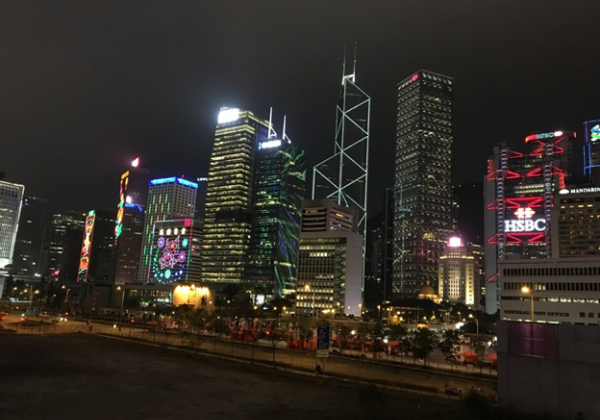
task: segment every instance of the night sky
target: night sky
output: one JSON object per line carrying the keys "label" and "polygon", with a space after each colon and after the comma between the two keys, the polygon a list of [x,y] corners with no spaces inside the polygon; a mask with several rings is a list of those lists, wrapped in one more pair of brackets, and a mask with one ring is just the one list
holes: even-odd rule
{"label": "night sky", "polygon": [[8,172],[7,180],[25,184],[27,194],[49,198],[53,209],[114,209],[117,203],[119,175],[136,155],[157,177],[207,172],[218,110],[221,105],[246,108],[267,118],[270,105],[275,111],[277,130],[284,113],[288,116],[287,133],[294,143],[307,150],[310,168],[333,151],[335,108],[341,80],[342,48],[358,42],[357,83],[372,97],[370,207],[379,209],[383,187],[392,186],[394,169],[396,84],[420,68],[454,76],[454,182],[480,181],[493,143],[505,141],[518,145],[528,133],[570,128],[581,133],[583,120],[600,118],[600,0],[558,1],[445,1],[347,1],[301,0],[293,1],[69,0],[0,0],[0,168]]}

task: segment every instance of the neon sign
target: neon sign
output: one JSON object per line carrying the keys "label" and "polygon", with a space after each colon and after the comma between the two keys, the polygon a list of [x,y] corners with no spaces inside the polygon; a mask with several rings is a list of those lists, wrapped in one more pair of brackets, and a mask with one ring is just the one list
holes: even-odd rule
{"label": "neon sign", "polygon": [[543,218],[532,220],[532,217],[537,213],[530,207],[519,207],[514,213],[518,219],[516,220],[505,220],[505,232],[541,232],[546,230],[546,220]]}
{"label": "neon sign", "polygon": [[561,189],[558,193],[562,195],[567,194],[571,194],[592,193],[596,193],[600,192],[600,187],[589,187],[587,188],[564,189]]}
{"label": "neon sign", "polygon": [[177,178],[177,183],[194,188],[198,189],[198,184],[187,180],[182,178]]}
{"label": "neon sign", "polygon": [[126,171],[121,177],[120,186],[119,201],[117,214],[116,218],[115,233],[115,245],[117,245],[120,236],[122,232],[123,225],[123,221],[126,204],[127,204],[125,194],[126,193],[129,181],[129,171]]}
{"label": "neon sign", "polygon": [[229,109],[225,108],[220,111],[218,115],[218,124],[222,124],[230,122],[233,122],[239,119],[240,110],[236,108]]}
{"label": "neon sign", "polygon": [[93,210],[88,213],[86,219],[84,237],[81,253],[80,262],[78,270],[77,281],[80,282],[87,282],[88,276],[90,258],[91,252],[91,248],[93,236],[93,231],[95,219],[95,211]]}
{"label": "neon sign", "polygon": [[167,178],[163,178],[155,179],[150,181],[150,185],[160,185],[174,183],[176,183],[198,189],[198,184],[188,180],[181,178],[173,177],[169,177]]}
{"label": "neon sign", "polygon": [[281,146],[282,143],[281,140],[270,140],[272,141],[268,141],[260,143],[259,142],[258,149],[259,150],[273,148]]}
{"label": "neon sign", "polygon": [[593,142],[600,140],[600,124],[598,124],[591,128],[590,133],[590,140]]}

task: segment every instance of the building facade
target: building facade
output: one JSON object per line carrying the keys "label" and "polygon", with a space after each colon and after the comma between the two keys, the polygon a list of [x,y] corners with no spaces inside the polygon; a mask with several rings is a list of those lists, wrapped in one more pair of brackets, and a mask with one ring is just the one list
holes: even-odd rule
{"label": "building facade", "polygon": [[495,313],[498,308],[497,282],[498,262],[515,258],[550,258],[552,246],[550,233],[552,208],[555,194],[560,190],[565,188],[570,176],[573,172],[571,158],[572,152],[571,140],[576,137],[574,132],[556,130],[551,132],[530,135],[525,138],[525,143],[530,149],[526,152],[520,152],[505,145],[495,146],[493,155],[488,161],[488,171],[484,185],[484,194],[486,206],[485,222],[486,288],[486,312]]}
{"label": "building facade", "polygon": [[131,165],[121,176],[119,188],[119,201],[117,208],[115,231],[114,262],[114,282],[118,284],[133,283],[137,282],[145,219],[145,209],[147,204],[150,173],[148,169],[140,167],[140,159],[136,158]]}
{"label": "building facade", "polygon": [[112,276],[114,240],[114,233],[115,223],[114,214],[110,212],[90,210],[87,214],[84,227],[83,238],[77,275],[77,282],[100,281],[110,281]]}
{"label": "building facade", "polygon": [[43,251],[46,238],[48,200],[43,198],[30,196],[23,197],[19,226],[16,239],[12,268],[12,273],[17,276],[40,277],[46,274],[43,265]]}
{"label": "building facade", "polygon": [[586,176],[593,185],[600,186],[600,120],[584,121],[584,135],[585,143],[583,147],[583,164],[584,176]]}
{"label": "building facade", "polygon": [[393,290],[395,295],[416,297],[420,290],[429,281],[435,288],[437,284],[438,262],[444,250],[446,240],[453,230],[451,168],[453,136],[452,132],[453,78],[421,69],[398,84],[398,101],[396,135],[395,190],[396,198],[394,230],[395,249]]}
{"label": "building facade", "polygon": [[171,284],[177,282],[199,282],[201,278],[201,261],[200,257],[202,230],[202,222],[192,219],[180,219],[176,220],[165,220],[154,222],[150,253],[150,267],[148,273],[147,283]]}
{"label": "building facade", "polygon": [[0,181],[0,270],[12,264],[15,244],[21,210],[22,201],[24,192],[24,186],[4,181]]}
{"label": "building facade", "polygon": [[269,122],[259,118],[250,111],[237,109],[222,108],[219,114],[215,135],[215,140],[210,161],[204,217],[204,234],[202,252],[202,272],[203,282],[242,283],[248,252],[251,229],[251,210],[255,155],[258,142],[268,137]]}
{"label": "building facade", "polygon": [[467,243],[464,243],[462,238],[458,236],[451,236],[448,240],[445,251],[440,258],[439,266],[438,289],[438,295],[441,301],[453,303],[462,303],[470,308],[477,309],[479,308],[480,295],[479,268],[472,251]]}
{"label": "building facade", "polygon": [[86,217],[86,214],[75,211],[63,211],[58,213],[54,213],[51,218],[50,239],[47,249],[47,269],[46,274],[58,280],[62,283],[72,283],[76,282],[81,250],[81,242],[83,235]]}
{"label": "building facade", "polygon": [[567,258],[593,256],[600,257],[600,187],[570,187],[560,190],[559,194],[555,196],[551,222],[552,252],[552,258]]}
{"label": "building facade", "polygon": [[351,231],[330,231],[324,232],[301,233],[296,294],[296,309],[300,314],[320,315],[325,311],[331,311],[347,315],[360,316],[362,307],[362,235]]}
{"label": "building facade", "polygon": [[359,215],[356,209],[351,208],[337,204],[334,200],[326,198],[314,200],[302,200],[302,223],[301,228],[303,232],[345,231],[350,231],[357,232],[358,220]]}
{"label": "building facade", "polygon": [[584,325],[598,325],[600,321],[600,257],[591,257],[587,258],[573,258],[503,261],[499,263],[500,274],[499,278],[500,316],[502,320],[544,323],[562,323]]}
{"label": "building facade", "polygon": [[156,222],[165,220],[182,219],[189,219],[193,218],[195,211],[196,195],[198,184],[183,178],[174,177],[151,179],[149,183],[147,206],[146,204],[144,227],[142,237],[142,245],[138,270],[138,283],[145,283],[148,279],[151,262],[151,252],[153,245],[153,238],[154,226]]}
{"label": "building facade", "polygon": [[305,194],[306,162],[304,152],[293,145],[287,138],[279,139],[271,137],[258,144],[254,182],[252,210],[252,223],[248,259],[244,281],[255,294],[260,293],[266,296],[280,297],[294,293],[297,269],[301,214],[301,204]]}

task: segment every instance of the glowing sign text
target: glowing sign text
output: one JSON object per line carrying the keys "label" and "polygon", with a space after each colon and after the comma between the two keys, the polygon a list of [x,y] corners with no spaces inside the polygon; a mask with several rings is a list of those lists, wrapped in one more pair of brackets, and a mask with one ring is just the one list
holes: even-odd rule
{"label": "glowing sign text", "polygon": [[534,220],[528,219],[524,220],[522,219],[505,221],[505,232],[530,232],[539,231],[537,232],[545,231],[546,227],[546,220],[541,218]]}
{"label": "glowing sign text", "polygon": [[260,143],[259,142],[258,149],[259,150],[273,148],[281,146],[282,143],[281,140],[270,140],[272,141],[268,141]]}

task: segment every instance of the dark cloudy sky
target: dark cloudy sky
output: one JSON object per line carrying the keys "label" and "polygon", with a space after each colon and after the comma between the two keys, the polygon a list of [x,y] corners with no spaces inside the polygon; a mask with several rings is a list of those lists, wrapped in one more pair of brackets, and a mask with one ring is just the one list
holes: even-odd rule
{"label": "dark cloudy sky", "polygon": [[332,152],[336,101],[341,79],[342,46],[358,42],[358,84],[372,96],[371,204],[379,208],[381,191],[393,181],[396,83],[421,68],[455,77],[454,150],[454,182],[480,180],[493,143],[503,141],[518,143],[529,133],[566,128],[580,132],[583,119],[600,118],[600,1],[446,0],[432,1],[234,0],[134,0],[0,0],[0,168],[8,172],[8,180],[25,184],[27,193],[49,198],[55,209],[113,209],[117,202],[119,174],[136,155],[158,176],[207,171],[217,113],[221,105],[249,108],[266,116],[272,105],[278,118],[287,113],[289,137],[307,151],[311,166]]}

